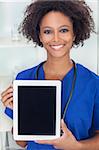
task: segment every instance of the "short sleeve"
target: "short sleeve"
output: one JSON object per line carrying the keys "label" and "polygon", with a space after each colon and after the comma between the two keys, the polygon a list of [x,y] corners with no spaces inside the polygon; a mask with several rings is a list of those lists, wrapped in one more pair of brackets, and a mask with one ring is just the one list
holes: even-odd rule
{"label": "short sleeve", "polygon": [[11,118],[12,120],[13,118],[13,110],[7,107],[6,106],[5,113],[5,114]]}
{"label": "short sleeve", "polygon": [[93,121],[94,127],[95,130],[99,130],[99,77],[96,82],[96,89],[95,98],[94,111]]}

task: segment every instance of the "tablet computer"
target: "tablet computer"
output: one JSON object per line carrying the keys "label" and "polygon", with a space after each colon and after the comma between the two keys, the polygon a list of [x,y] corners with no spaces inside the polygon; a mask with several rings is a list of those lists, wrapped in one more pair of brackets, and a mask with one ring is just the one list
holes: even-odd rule
{"label": "tablet computer", "polygon": [[17,140],[25,140],[23,141],[32,140],[47,140],[54,139],[60,137],[60,130],[61,110],[61,81],[57,80],[15,80],[13,84],[13,90],[14,88],[13,95],[13,131],[14,139]]}

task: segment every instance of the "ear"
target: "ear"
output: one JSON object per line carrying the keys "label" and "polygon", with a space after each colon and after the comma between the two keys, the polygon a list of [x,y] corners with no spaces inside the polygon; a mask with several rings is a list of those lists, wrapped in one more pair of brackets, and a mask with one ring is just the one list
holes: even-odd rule
{"label": "ear", "polygon": [[76,36],[74,34],[73,41],[74,43]]}

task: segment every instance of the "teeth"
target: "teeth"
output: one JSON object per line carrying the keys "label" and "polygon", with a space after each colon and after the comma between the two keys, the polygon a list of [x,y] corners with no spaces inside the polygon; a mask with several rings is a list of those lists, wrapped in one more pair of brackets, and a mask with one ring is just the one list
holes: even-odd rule
{"label": "teeth", "polygon": [[64,45],[60,45],[56,46],[51,46],[52,48],[57,50],[58,49],[62,48],[63,46]]}

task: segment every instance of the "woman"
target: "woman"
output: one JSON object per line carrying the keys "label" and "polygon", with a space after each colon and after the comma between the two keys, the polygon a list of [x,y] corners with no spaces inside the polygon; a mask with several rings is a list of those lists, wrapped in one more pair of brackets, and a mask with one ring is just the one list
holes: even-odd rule
{"label": "woman", "polygon": [[[65,115],[61,122],[61,126],[63,133],[61,137],[57,139],[53,140],[32,141],[24,142],[17,141],[18,144],[23,147],[27,146],[28,150],[36,149],[45,150],[53,149],[76,150],[99,150],[99,80],[98,76],[80,64],[76,64],[71,60],[70,55],[70,51],[72,47],[81,45],[82,46],[84,45],[84,41],[90,37],[90,33],[94,31],[94,24],[93,20],[91,16],[91,10],[83,0],[68,0],[59,1],[61,0],[51,1],[45,1],[38,0],[28,6],[25,13],[25,18],[20,26],[20,30],[27,39],[32,40],[38,45],[45,48],[47,52],[47,61],[37,66],[19,73],[16,78],[18,80],[31,80],[35,79],[36,73],[39,67],[38,79],[45,80],[60,80],[62,83],[62,117],[64,112],[65,106],[66,108]],[[2,93],[2,101],[6,107],[10,108],[5,113],[11,117],[13,106],[13,91],[12,87],[10,87]],[[73,93],[71,98],[69,99],[73,87],[72,87],[75,82]],[[75,72],[75,67],[76,69],[76,75]]]}

